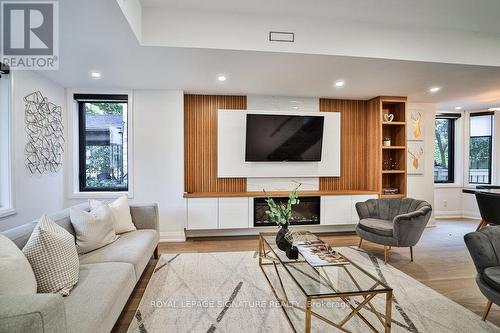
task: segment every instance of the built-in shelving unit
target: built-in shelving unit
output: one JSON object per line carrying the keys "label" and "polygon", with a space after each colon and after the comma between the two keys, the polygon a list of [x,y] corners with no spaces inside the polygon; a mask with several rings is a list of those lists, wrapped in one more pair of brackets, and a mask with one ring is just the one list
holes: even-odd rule
{"label": "built-in shelving unit", "polygon": [[[402,197],[406,196],[407,178],[406,165],[406,98],[380,97],[380,115],[382,119],[382,134],[381,141],[388,136],[391,140],[391,146],[387,147],[383,146],[382,153],[382,176],[381,197]],[[398,189],[399,194],[384,194],[384,189]],[[384,121],[385,114],[392,114],[395,118],[390,122]]]}
{"label": "built-in shelving unit", "polygon": [[[353,100],[319,99],[319,112],[340,112],[341,117],[340,146],[340,177],[319,177],[319,185],[317,190],[305,190],[298,193],[302,197],[310,197],[319,196],[321,201],[320,225],[338,225],[340,230],[352,230],[359,219],[355,207],[355,203],[378,197],[395,198],[403,197],[407,195],[406,144],[406,97],[379,97],[369,100]],[[186,229],[192,231],[221,229],[253,229],[254,199],[266,195],[261,191],[250,191],[245,178],[218,178],[218,109],[243,110],[247,108],[246,96],[184,95],[184,159],[185,173],[184,186],[186,202],[187,222]],[[273,191],[266,194],[273,197],[288,196],[290,191]],[[383,188],[397,188],[398,194],[383,194]],[[383,137],[390,137],[391,146],[383,146]],[[394,115],[391,122],[384,116],[387,112]],[[383,161],[393,161],[390,165]]]}

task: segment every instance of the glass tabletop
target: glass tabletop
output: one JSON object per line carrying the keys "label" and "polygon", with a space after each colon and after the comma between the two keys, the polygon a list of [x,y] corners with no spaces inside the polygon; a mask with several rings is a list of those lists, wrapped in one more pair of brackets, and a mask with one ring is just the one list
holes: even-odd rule
{"label": "glass tabletop", "polygon": [[[299,256],[297,260],[288,259],[285,252],[280,250],[277,246],[276,241],[276,233],[261,233],[260,236],[263,241],[263,248],[266,258],[272,260],[277,260],[290,275],[306,296],[350,295],[358,293],[377,291],[393,290],[381,281],[344,256],[347,262],[346,264],[341,264],[315,267],[311,266],[299,252]],[[306,236],[308,241],[313,241],[320,239],[314,235],[308,232]]]}

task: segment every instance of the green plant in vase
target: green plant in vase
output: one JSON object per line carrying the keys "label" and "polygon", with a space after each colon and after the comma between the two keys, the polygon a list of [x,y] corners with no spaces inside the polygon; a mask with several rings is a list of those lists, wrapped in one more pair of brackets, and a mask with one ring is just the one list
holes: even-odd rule
{"label": "green plant in vase", "polygon": [[280,227],[276,237],[276,241],[278,248],[284,251],[291,246],[290,242],[286,239],[286,235],[288,232],[288,228],[292,214],[292,207],[300,202],[299,197],[298,199],[297,191],[301,184],[298,184],[290,193],[287,203],[281,202],[276,203],[274,199],[268,196],[265,190],[264,191],[267,197],[265,200],[268,205],[269,209],[265,211],[271,221]]}

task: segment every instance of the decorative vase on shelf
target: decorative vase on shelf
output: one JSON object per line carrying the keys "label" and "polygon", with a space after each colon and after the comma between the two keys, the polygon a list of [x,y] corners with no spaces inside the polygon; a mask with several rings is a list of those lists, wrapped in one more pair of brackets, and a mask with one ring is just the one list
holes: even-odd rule
{"label": "decorative vase on shelf", "polygon": [[287,239],[286,236],[288,232],[288,223],[281,227],[276,236],[276,243],[279,249],[283,251],[287,251],[292,245]]}
{"label": "decorative vase on shelf", "polygon": [[[283,251],[286,251],[291,248],[292,244],[286,237],[288,233],[288,229],[289,223],[292,217],[292,207],[300,202],[297,195],[297,189],[299,188],[300,184],[292,190],[286,203],[282,202],[276,203],[274,199],[268,196],[265,200],[269,208],[266,213],[271,221],[281,228],[278,230],[276,237],[276,243],[278,248]],[[267,197],[267,193],[264,190],[264,192]]]}

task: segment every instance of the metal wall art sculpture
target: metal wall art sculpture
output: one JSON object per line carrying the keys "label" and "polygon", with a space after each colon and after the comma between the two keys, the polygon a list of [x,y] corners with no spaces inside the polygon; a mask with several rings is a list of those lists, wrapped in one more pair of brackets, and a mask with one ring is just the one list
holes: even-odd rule
{"label": "metal wall art sculpture", "polygon": [[28,171],[32,174],[56,173],[61,169],[64,149],[63,145],[64,143],[62,117],[62,108],[52,103],[38,91],[24,97],[25,107],[25,120],[27,136],[28,141],[25,147],[25,164]]}

